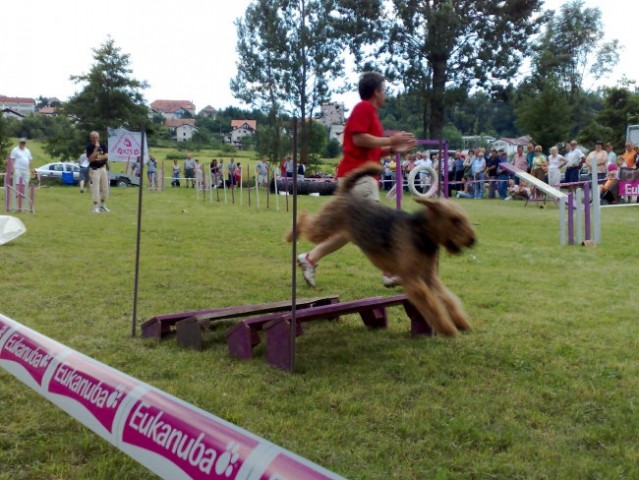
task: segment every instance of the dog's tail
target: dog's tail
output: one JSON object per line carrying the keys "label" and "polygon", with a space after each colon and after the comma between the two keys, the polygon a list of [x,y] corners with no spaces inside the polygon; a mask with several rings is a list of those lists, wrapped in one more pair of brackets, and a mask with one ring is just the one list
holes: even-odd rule
{"label": "dog's tail", "polygon": [[352,171],[340,184],[338,193],[346,192],[350,191],[357,182],[357,181],[366,176],[375,176],[381,174],[383,170],[381,164],[373,162],[368,162],[362,166]]}
{"label": "dog's tail", "polygon": [[[309,215],[306,211],[302,211],[297,219],[296,226],[296,231],[297,237],[301,237],[304,233],[304,229]],[[290,243],[294,241],[293,234],[293,229],[290,229],[287,233],[285,237],[286,242]]]}

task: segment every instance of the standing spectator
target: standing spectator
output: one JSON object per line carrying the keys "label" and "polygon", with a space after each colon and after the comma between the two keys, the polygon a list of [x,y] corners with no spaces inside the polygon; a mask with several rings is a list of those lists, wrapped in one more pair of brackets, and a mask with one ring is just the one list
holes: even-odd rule
{"label": "standing spectator", "polygon": [[157,190],[157,178],[156,180],[157,162],[153,156],[149,156],[147,167],[147,177],[149,185],[149,190]]}
{"label": "standing spectator", "polygon": [[288,155],[285,159],[285,169],[286,177],[290,177],[291,178],[293,177],[294,169],[294,162],[292,157]]}
{"label": "standing spectator", "polygon": [[218,164],[219,166],[219,176],[220,180],[223,184],[223,188],[225,185],[225,171],[224,160],[222,159],[220,159]]}
{"label": "standing spectator", "polygon": [[83,193],[84,191],[85,185],[88,185],[90,181],[89,176],[89,161],[85,152],[79,157],[79,165],[80,169],[79,174],[79,178],[80,192]]}
{"label": "standing spectator", "polygon": [[390,157],[384,157],[382,161],[382,165],[384,169],[382,179],[383,189],[388,192],[392,187],[393,180],[392,179],[391,161]]}
{"label": "standing spectator", "polygon": [[13,188],[15,189],[22,184],[23,194],[25,194],[28,188],[32,170],[32,164],[33,158],[31,152],[26,146],[26,138],[19,138],[19,145],[12,150],[10,156],[13,163]]}
{"label": "standing spectator", "polygon": [[268,177],[268,165],[263,158],[260,158],[255,166],[256,177],[256,181],[257,187],[266,186]]}
{"label": "standing spectator", "polygon": [[172,187],[180,187],[180,167],[177,159],[173,159],[172,172],[172,181],[171,183]]}
{"label": "standing spectator", "polygon": [[592,175],[593,169],[596,172],[598,180],[604,180],[606,177],[606,166],[608,158],[607,153],[603,149],[603,141],[599,140],[595,142],[595,150],[590,152],[586,158],[586,162]]}
{"label": "standing spectator", "polygon": [[559,188],[561,181],[561,169],[567,163],[567,159],[559,154],[557,146],[552,146],[549,151],[550,154],[547,159],[548,165],[548,184],[554,187]]}
{"label": "standing spectator", "polygon": [[497,150],[493,148],[490,152],[490,155],[486,161],[486,176],[488,180],[489,184],[489,190],[488,199],[494,199],[496,191],[497,183],[497,165],[499,162],[499,156]]}
{"label": "standing spectator", "polygon": [[504,163],[508,163],[507,155],[504,150],[499,150],[497,160],[496,172],[497,174],[497,189],[499,198],[505,200],[508,195],[507,192],[508,182],[510,179],[510,175],[508,171],[499,167],[500,164]]}
{"label": "standing spectator", "polygon": [[531,173],[532,169],[532,165],[533,159],[535,155],[535,149],[533,144],[532,143],[528,143],[526,148],[527,148],[526,156],[527,162],[527,173]]}
{"label": "standing spectator", "polygon": [[625,168],[634,168],[636,164],[636,153],[633,142],[628,141],[625,145],[625,152],[621,155],[625,163]]}
{"label": "standing spectator", "polygon": [[[527,158],[523,151],[523,145],[518,145],[515,153],[512,159],[512,163],[514,167],[525,172],[529,171]],[[520,178],[515,176],[514,182],[517,186],[520,182]]]}
{"label": "standing spectator", "polygon": [[229,188],[234,188],[234,187],[236,183],[236,178],[235,173],[237,166],[234,161],[234,158],[231,158],[230,162],[228,164],[228,182]]}
{"label": "standing spectator", "polygon": [[453,167],[454,171],[453,181],[454,181],[452,190],[456,190],[459,191],[463,189],[463,185],[462,182],[464,174],[464,166],[465,158],[460,149],[455,151],[454,163]]}
{"label": "standing spectator", "polygon": [[471,167],[473,177],[474,185],[474,199],[482,199],[484,194],[484,183],[486,176],[486,163],[483,150],[481,148],[472,160]]}
{"label": "standing spectator", "polygon": [[241,164],[242,163],[238,162],[237,163],[235,170],[235,183],[236,185],[241,187],[242,185],[243,174]]}
{"label": "standing spectator", "polygon": [[607,169],[610,165],[614,165],[617,166],[617,156],[613,149],[613,145],[609,142],[608,142],[605,149],[608,154],[608,160],[606,166]]}
{"label": "standing spectator", "polygon": [[[535,153],[532,164],[531,169],[531,175],[544,182],[546,181],[546,176],[548,171],[547,160],[543,154],[541,145],[537,145],[535,148]],[[532,196],[536,199],[538,198],[537,189],[533,187],[532,192]]]}
{"label": "standing spectator", "polygon": [[565,183],[569,183],[568,188],[573,193],[576,189],[576,185],[579,180],[579,173],[582,163],[585,159],[582,151],[577,147],[577,143],[574,139],[566,144],[566,152],[565,156],[566,160],[565,179]]}
{"label": "standing spectator", "polygon": [[213,188],[218,188],[220,179],[219,172],[219,167],[217,159],[213,159],[210,164],[211,186]]}
{"label": "standing spectator", "polygon": [[139,155],[131,165],[131,175],[139,177],[140,173],[140,166],[141,158]]}
{"label": "standing spectator", "polygon": [[197,190],[205,190],[204,173],[202,167],[198,159],[194,159],[194,167],[195,181],[194,185]]}
{"label": "standing spectator", "polygon": [[304,161],[300,161],[298,168],[297,174],[299,179],[303,180],[305,176],[306,169],[306,165]]}
{"label": "standing spectator", "polygon": [[190,185],[195,189],[195,162],[193,158],[192,159],[192,154],[188,153],[184,162],[184,169],[185,185],[187,189]]}
{"label": "standing spectator", "polygon": [[94,131],[89,134],[89,142],[86,148],[86,154],[89,161],[89,174],[91,182],[91,189],[93,206],[92,210],[94,213],[107,212],[111,212],[106,205],[106,201],[108,197],[108,174],[106,166],[108,161],[108,150],[106,144],[100,143],[100,136],[98,132]]}

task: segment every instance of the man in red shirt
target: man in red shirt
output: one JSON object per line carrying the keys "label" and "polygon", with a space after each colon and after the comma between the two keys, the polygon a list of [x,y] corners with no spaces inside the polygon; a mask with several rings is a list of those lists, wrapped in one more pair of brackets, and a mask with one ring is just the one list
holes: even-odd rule
{"label": "man in red shirt", "polygon": [[[337,169],[338,180],[368,162],[379,162],[382,155],[401,153],[414,148],[416,141],[413,134],[406,132],[398,132],[389,137],[384,137],[377,110],[384,105],[386,99],[385,78],[377,72],[366,72],[360,76],[358,89],[361,100],[354,108],[345,126],[343,137],[343,157]],[[320,259],[344,246],[348,241],[343,235],[337,234],[318,244],[309,252],[300,254],[297,259],[305,280],[309,286],[315,287],[315,269]],[[379,192],[377,179],[372,177],[364,177],[357,182],[353,189],[354,194],[368,200],[379,201]],[[383,283],[389,287],[398,284],[398,279],[384,275]]]}

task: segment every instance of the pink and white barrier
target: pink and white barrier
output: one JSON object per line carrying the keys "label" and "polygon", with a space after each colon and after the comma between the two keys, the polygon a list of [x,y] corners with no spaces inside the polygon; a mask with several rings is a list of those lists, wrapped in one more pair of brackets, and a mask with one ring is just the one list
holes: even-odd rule
{"label": "pink and white barrier", "polygon": [[97,434],[164,479],[275,480],[323,480],[344,478],[307,460],[196,407],[69,348],[5,316],[0,313],[0,366],[34,390]]}

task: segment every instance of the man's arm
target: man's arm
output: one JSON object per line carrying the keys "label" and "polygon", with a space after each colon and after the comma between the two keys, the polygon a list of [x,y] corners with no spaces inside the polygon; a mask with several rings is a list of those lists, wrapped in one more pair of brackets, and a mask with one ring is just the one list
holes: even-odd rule
{"label": "man's arm", "polygon": [[399,132],[389,137],[379,137],[366,133],[359,133],[353,134],[353,142],[357,147],[364,148],[379,148],[386,149],[385,153],[400,153],[412,149],[416,145],[416,141],[414,135],[408,132]]}

